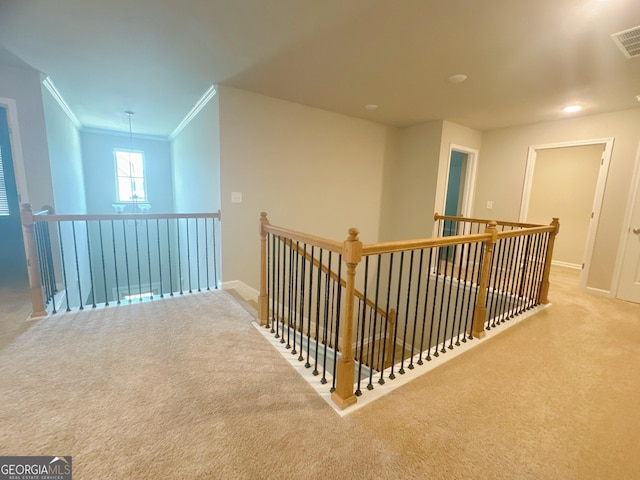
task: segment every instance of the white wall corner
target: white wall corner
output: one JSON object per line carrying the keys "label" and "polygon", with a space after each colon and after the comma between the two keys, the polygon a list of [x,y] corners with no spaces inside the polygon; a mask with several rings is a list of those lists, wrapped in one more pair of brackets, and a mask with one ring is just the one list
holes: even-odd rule
{"label": "white wall corner", "polygon": [[180,133],[196,116],[207,104],[217,93],[215,86],[211,85],[182,120],[168,137],[168,141],[173,141]]}

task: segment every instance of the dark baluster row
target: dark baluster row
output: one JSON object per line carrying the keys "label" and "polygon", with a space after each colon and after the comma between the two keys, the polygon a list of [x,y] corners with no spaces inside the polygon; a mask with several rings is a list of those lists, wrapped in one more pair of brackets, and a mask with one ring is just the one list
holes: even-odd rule
{"label": "dark baluster row", "polygon": [[266,326],[287,350],[308,368],[313,368],[312,374],[320,377],[320,383],[327,384],[329,375],[333,379],[332,390],[335,389],[335,375],[337,350],[340,321],[342,287],[338,279],[341,272],[341,256],[321,248],[269,234],[267,238],[267,293],[269,313]]}
{"label": "dark baluster row", "polygon": [[36,216],[35,228],[42,281],[45,293],[55,302],[55,281],[54,254],[60,259],[57,269],[62,279],[67,312],[77,306],[81,311],[87,304],[94,308],[99,304],[104,304],[141,301],[188,291],[218,288],[217,218],[207,217],[104,220],[68,220],[56,221],[55,236],[50,233],[47,221],[39,222]]}

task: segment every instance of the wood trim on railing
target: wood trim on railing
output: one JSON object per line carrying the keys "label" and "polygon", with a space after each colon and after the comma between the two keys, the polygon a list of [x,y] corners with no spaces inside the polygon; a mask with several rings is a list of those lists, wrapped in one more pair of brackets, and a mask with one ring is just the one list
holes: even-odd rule
{"label": "wood trim on railing", "polygon": [[269,233],[305,243],[328,250],[339,254],[343,254],[343,243],[328,239],[311,235],[268,224],[264,226],[264,232]]}
{"label": "wood trim on railing", "polygon": [[134,214],[130,213],[116,214],[76,214],[54,215],[47,214],[45,215],[38,215],[34,218],[34,222],[62,221],[83,221],[136,220],[174,219],[193,218],[216,218],[221,219],[220,209],[218,212],[210,213],[167,213],[145,214]]}
{"label": "wood trim on railing", "polygon": [[488,225],[490,222],[494,221],[496,225],[503,226],[507,226],[527,228],[542,226],[539,224],[534,224],[517,222],[503,221],[473,218],[454,216],[441,215],[435,212],[434,217],[434,221],[441,220],[448,220],[461,222],[474,223],[480,223]]}
{"label": "wood trim on railing", "polygon": [[459,235],[444,237],[420,239],[386,242],[364,245],[362,253],[366,256],[405,251],[427,248],[447,246],[466,243],[483,242],[491,237],[484,233],[479,234],[467,235]]}
{"label": "wood trim on railing", "polygon": [[528,228],[523,228],[519,230],[515,230],[499,232],[498,231],[497,235],[499,239],[505,238],[509,238],[523,236],[535,235],[540,233],[553,232],[555,229],[555,227],[551,225],[549,226],[540,226]]}

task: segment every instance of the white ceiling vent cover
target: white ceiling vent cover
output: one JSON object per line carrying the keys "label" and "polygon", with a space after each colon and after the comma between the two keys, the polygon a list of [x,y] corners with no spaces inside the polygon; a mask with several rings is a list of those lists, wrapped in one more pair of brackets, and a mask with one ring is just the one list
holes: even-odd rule
{"label": "white ceiling vent cover", "polygon": [[640,26],[613,34],[611,37],[627,58],[631,58],[640,56]]}

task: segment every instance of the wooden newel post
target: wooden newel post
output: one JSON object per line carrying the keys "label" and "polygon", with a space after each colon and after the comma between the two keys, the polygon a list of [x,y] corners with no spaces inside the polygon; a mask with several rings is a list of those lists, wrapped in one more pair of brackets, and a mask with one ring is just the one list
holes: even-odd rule
{"label": "wooden newel post", "polygon": [[357,399],[353,391],[354,384],[355,364],[352,345],[354,309],[355,303],[355,282],[356,268],[362,257],[362,244],[358,238],[359,231],[351,227],[348,238],[343,244],[343,259],[347,266],[347,271],[345,301],[345,313],[342,325],[342,334],[340,348],[341,356],[337,362],[336,375],[336,388],[332,395],[332,400],[342,409],[356,403]]}
{"label": "wooden newel post", "polygon": [[32,308],[31,318],[35,318],[42,317],[47,315],[44,304],[39,266],[35,239],[33,215],[31,204],[23,204],[20,212],[27,264]]}
{"label": "wooden newel post", "polygon": [[547,247],[543,276],[541,284],[540,297],[540,304],[549,304],[548,295],[550,285],[549,278],[555,239],[559,231],[559,218],[554,217],[551,224],[555,229],[550,233],[549,240]]}
{"label": "wooden newel post", "polygon": [[473,317],[472,331],[472,335],[477,338],[483,338],[486,334],[484,327],[484,323],[486,318],[486,300],[489,278],[493,250],[494,246],[497,241],[497,223],[494,221],[490,221],[484,233],[490,233],[492,237],[484,242],[484,251],[480,282],[478,286],[477,299]]}
{"label": "wooden newel post", "polygon": [[260,326],[267,325],[268,321],[268,306],[267,283],[267,235],[266,226],[270,224],[267,218],[267,212],[261,212],[260,217],[260,247],[261,251],[260,264],[260,290],[258,302],[259,310]]}

